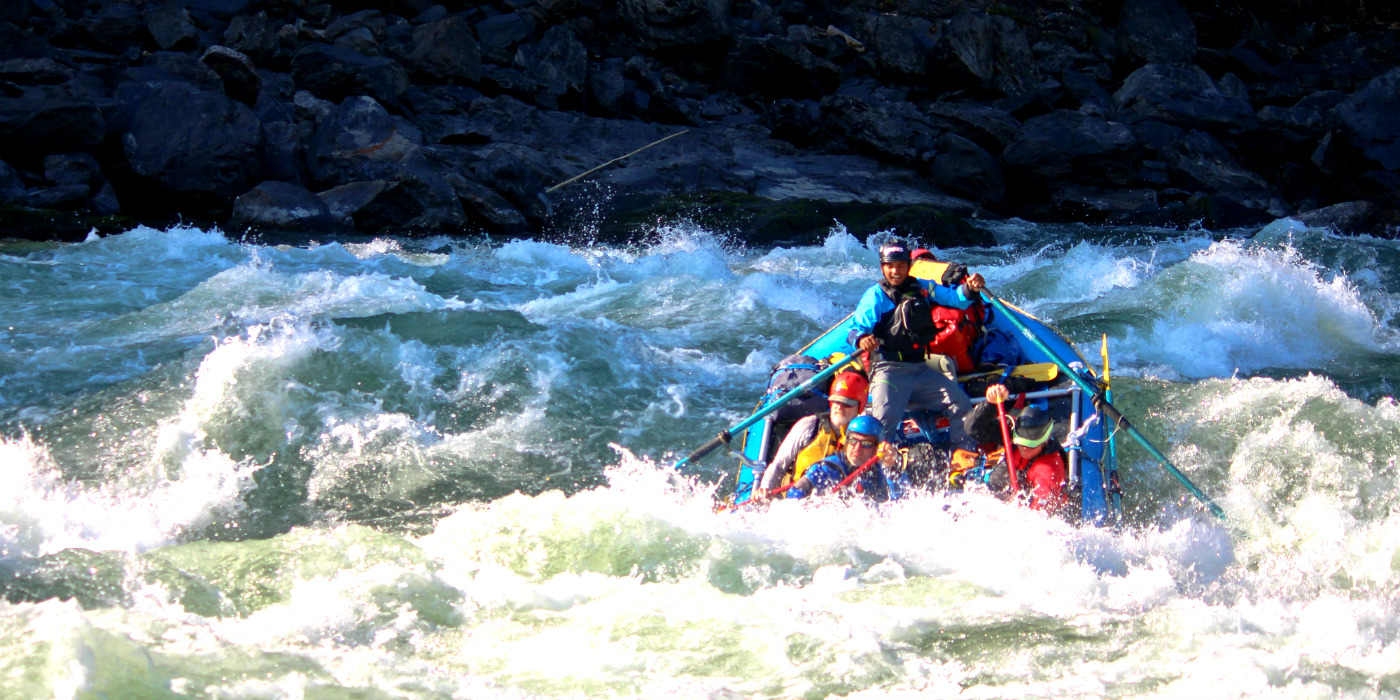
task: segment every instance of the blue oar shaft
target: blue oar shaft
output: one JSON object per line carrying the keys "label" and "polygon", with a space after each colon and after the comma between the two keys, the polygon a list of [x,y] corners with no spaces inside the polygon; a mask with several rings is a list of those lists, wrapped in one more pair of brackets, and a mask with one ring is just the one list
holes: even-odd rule
{"label": "blue oar shaft", "polygon": [[676,464],[674,468],[678,470],[689,464],[700,460],[719,447],[727,444],[733,436],[743,431],[780,408],[789,401],[810,390],[853,362],[853,355],[833,364],[773,401],[755,413],[706,443]]}
{"label": "blue oar shaft", "polygon": [[1023,321],[997,297],[984,289],[982,294],[999,311],[1025,336],[1085,391],[1099,399],[1098,407],[1113,424],[1126,431],[1199,501],[1205,505],[1211,513],[1222,520],[1227,519],[1224,511],[1182,473],[1104,397],[1099,387],[1093,386],[1076,372],[1071,370],[1065,362],[1025,325]]}

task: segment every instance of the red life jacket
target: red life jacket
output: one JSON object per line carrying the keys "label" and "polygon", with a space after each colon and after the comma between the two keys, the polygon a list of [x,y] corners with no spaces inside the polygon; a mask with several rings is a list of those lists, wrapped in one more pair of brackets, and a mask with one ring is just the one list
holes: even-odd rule
{"label": "red life jacket", "polygon": [[1063,511],[1066,504],[1063,491],[1067,475],[1067,469],[1060,449],[1049,449],[1021,468],[1019,481],[1022,492],[1028,495],[1027,504],[1029,508],[1057,514]]}
{"label": "red life jacket", "polygon": [[978,301],[963,309],[933,305],[932,316],[936,332],[935,338],[926,345],[927,353],[944,355],[954,358],[959,373],[969,373],[977,368],[970,355],[971,349],[981,334],[984,312],[982,303]]}

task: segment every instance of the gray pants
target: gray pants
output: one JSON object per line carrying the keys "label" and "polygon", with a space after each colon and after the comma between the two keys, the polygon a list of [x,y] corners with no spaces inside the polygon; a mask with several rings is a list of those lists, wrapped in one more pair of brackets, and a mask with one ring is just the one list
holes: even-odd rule
{"label": "gray pants", "polygon": [[872,363],[869,413],[881,422],[884,431],[883,440],[894,442],[904,414],[912,400],[922,407],[945,410],[949,415],[949,435],[951,445],[955,448],[972,450],[976,448],[962,425],[962,418],[973,409],[970,400],[953,379],[921,362],[911,363],[879,360]]}

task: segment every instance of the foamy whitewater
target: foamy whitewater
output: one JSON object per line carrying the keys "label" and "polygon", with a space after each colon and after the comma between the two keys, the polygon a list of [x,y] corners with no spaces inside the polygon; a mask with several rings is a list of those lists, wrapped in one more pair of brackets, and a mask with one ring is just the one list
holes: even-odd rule
{"label": "foamy whitewater", "polygon": [[834,228],[821,246],[758,248],[679,224],[634,247],[471,239],[331,241],[295,246],[239,241],[212,230],[142,228],[77,244],[0,244],[0,698],[398,699],[403,698],[1267,698],[1396,697],[1400,692],[1400,410],[1392,396],[1400,368],[1400,243],[1338,236],[1284,219],[1261,230],[1222,234],[997,223],[998,247],[935,251],[984,273],[991,290],[1062,329],[1097,366],[1101,335],[1109,336],[1116,404],[1230,515],[1224,523],[1202,512],[1181,487],[1129,441],[1120,442],[1127,524],[1119,530],[1075,527],[977,495],[925,496],[881,507],[816,501],[716,514],[712,505],[732,487],[735,460],[720,454],[677,474],[677,458],[748,415],[774,363],[846,315],[876,275],[876,245]]}

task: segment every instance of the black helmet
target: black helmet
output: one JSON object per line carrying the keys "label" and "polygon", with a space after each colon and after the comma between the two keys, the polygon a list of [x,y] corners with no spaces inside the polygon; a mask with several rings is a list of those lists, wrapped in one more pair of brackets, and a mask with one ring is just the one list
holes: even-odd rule
{"label": "black helmet", "polygon": [[899,240],[892,240],[883,244],[879,249],[881,263],[892,262],[911,262],[910,250],[904,242]]}
{"label": "black helmet", "polygon": [[1048,413],[1037,406],[1032,405],[1024,409],[1015,423],[1014,438],[1013,442],[1017,445],[1027,447],[1037,447],[1046,443],[1050,437],[1053,430],[1053,423]]}

